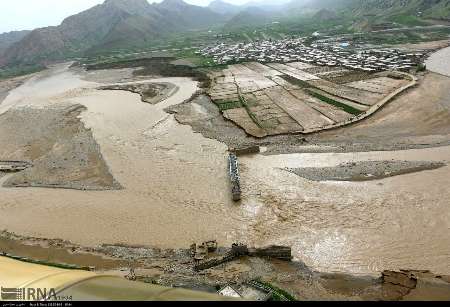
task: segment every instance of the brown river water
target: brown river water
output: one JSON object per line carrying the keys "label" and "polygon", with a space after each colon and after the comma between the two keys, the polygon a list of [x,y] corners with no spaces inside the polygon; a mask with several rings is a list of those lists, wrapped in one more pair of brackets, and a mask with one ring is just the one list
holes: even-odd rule
{"label": "brown river water", "polygon": [[95,89],[99,84],[82,80],[80,76],[63,66],[58,66],[12,91],[0,107],[0,114],[11,108],[26,107],[44,108],[48,105],[71,102],[85,105],[88,109],[81,114],[82,121],[90,128],[113,175],[123,186],[124,190],[95,192],[31,188],[21,189],[0,188],[0,228],[26,235],[48,238],[61,238],[80,244],[91,246],[103,243],[117,243],[140,244],[169,248],[187,247],[194,241],[217,239],[222,246],[238,241],[260,246],[271,244],[288,244],[293,246],[295,257],[315,269],[323,271],[371,274],[386,269],[427,269],[443,274],[450,274],[450,167],[367,182],[312,182],[282,170],[282,168],[334,166],[343,162],[392,159],[411,160],[449,161],[450,147],[390,152],[300,154],[269,156],[249,156],[241,159],[241,173],[243,189],[243,200],[241,204],[231,202],[230,187],[227,171],[227,146],[194,133],[189,126],[179,125],[172,116],[162,111],[165,107],[183,102],[197,90],[197,82],[184,78],[165,78],[152,81],[173,83],[180,88],[174,95],[158,105],[152,105],[141,102],[139,95],[120,91],[99,91]]}

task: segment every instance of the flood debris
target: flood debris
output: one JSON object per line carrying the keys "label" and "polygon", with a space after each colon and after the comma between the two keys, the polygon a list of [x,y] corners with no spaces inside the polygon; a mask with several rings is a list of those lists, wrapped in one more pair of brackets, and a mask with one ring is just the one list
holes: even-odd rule
{"label": "flood debris", "polygon": [[198,245],[195,243],[192,244],[190,248],[191,252],[191,256],[192,256],[195,262],[199,262],[203,260],[208,257],[209,253],[214,253],[217,249],[217,241],[213,240],[211,241],[203,242],[202,244]]}
{"label": "flood debris", "polygon": [[136,281],[137,279],[137,277],[135,273],[135,269],[134,268],[130,268],[130,269],[129,273],[125,276],[125,278],[131,281]]}
{"label": "flood debris", "polygon": [[222,255],[214,254],[217,250],[217,241],[211,241],[209,242],[205,242],[198,246],[194,243],[191,247],[192,255],[195,263],[194,268],[195,271],[200,271],[212,268],[224,263],[232,261],[243,256],[277,259],[287,261],[292,261],[292,252],[290,247],[282,246],[271,246],[263,248],[249,248],[247,245],[239,243],[234,243],[229,251]]}
{"label": "flood debris", "polygon": [[237,157],[238,156],[242,156],[246,155],[259,154],[260,152],[260,146],[255,146],[252,146],[240,148],[230,148],[230,151],[235,153]]}
{"label": "flood debris", "polygon": [[261,257],[278,259],[288,261],[292,261],[292,254],[291,247],[283,246],[268,246],[270,247],[260,248],[249,248],[248,251],[248,255],[252,257]]}

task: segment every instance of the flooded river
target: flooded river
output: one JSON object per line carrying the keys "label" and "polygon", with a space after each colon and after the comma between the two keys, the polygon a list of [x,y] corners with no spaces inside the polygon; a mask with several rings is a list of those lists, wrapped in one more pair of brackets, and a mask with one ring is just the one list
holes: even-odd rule
{"label": "flooded river", "polygon": [[449,47],[442,49],[434,53],[427,59],[426,64],[428,70],[447,76],[450,76],[450,47]]}
{"label": "flooded river", "polygon": [[314,182],[286,172],[283,168],[314,167],[332,167],[342,163],[364,161],[402,160],[409,161],[450,161],[450,146],[430,149],[389,152],[302,154],[295,154],[275,156],[261,156],[243,159],[243,179],[246,198],[244,207],[253,218],[253,222],[250,227],[253,240],[261,245],[280,243],[294,246],[297,257],[316,269],[337,272],[348,271],[361,274],[390,269],[408,268],[425,269],[448,273],[450,269],[450,201],[450,167],[367,182]]}
{"label": "flooded river", "polygon": [[228,245],[236,241],[262,246],[270,244],[288,244],[293,246],[295,257],[318,270],[358,273],[375,273],[381,270],[402,268],[429,269],[441,274],[450,273],[450,167],[368,182],[312,182],[287,172],[283,168],[333,166],[343,162],[392,159],[446,161],[450,158],[450,147],[395,152],[300,154],[269,156],[260,155],[241,158],[243,193],[242,205],[231,202],[229,179],[227,175],[227,149],[225,145],[197,134],[188,126],[179,125],[172,116],[162,111],[165,107],[183,102],[197,90],[197,83],[187,78],[165,78],[152,81],[173,83],[180,88],[173,96],[158,105],[142,103],[139,95],[120,91],[101,91],[94,89],[101,84],[86,81],[66,67],[60,67],[27,82],[9,95],[1,106],[0,114],[10,108],[25,107],[44,107],[49,104],[66,103],[82,104],[88,108],[81,115],[81,120],[90,128],[114,177],[123,186],[124,190],[95,192],[30,188],[22,189],[0,188],[0,228],[26,235],[51,238],[61,238],[85,245],[108,243],[142,244],[167,248],[187,247],[194,241],[217,239],[221,245]]}

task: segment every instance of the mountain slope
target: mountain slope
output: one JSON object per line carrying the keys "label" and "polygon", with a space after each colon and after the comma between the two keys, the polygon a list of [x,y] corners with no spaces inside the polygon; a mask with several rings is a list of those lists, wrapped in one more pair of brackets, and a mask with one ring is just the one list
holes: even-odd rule
{"label": "mountain slope", "polygon": [[274,14],[262,9],[254,7],[250,7],[242,11],[229,20],[225,26],[225,30],[226,29],[236,30],[240,28],[261,26],[270,22],[271,22],[274,17]]}
{"label": "mountain slope", "polygon": [[14,31],[0,34],[0,55],[8,48],[13,44],[19,41],[25,37],[26,35],[30,33],[30,31],[26,30],[24,31]]}
{"label": "mountain slope", "polygon": [[180,29],[195,29],[207,27],[224,21],[224,17],[217,13],[206,7],[202,7],[188,4],[181,0],[165,0],[159,4],[152,5],[159,10],[164,16],[166,18],[170,20],[176,21],[177,27]]}
{"label": "mountain slope", "polygon": [[6,49],[0,59],[0,66],[19,64],[40,63],[62,59],[67,56],[80,55],[87,51],[92,51],[145,45],[172,32],[203,28],[220,22],[224,19],[220,14],[214,13],[210,9],[187,4],[181,0],[166,0],[158,4],[149,4],[147,0],[107,0],[103,3],[78,14],[68,17],[59,26],[36,29]]}
{"label": "mountain slope", "polygon": [[240,12],[243,8],[240,6],[234,5],[227,2],[225,2],[221,0],[214,0],[209,4],[208,8],[214,12],[224,15],[234,15]]}
{"label": "mountain slope", "polygon": [[354,16],[371,15],[397,14],[418,15],[429,18],[450,18],[450,0],[292,0],[289,6],[298,8],[309,9],[313,8],[317,10],[324,9],[339,11],[345,11],[353,13]]}

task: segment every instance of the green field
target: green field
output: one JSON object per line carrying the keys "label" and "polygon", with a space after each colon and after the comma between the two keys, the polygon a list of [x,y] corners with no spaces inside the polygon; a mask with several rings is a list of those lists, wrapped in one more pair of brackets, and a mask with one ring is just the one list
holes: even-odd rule
{"label": "green field", "polygon": [[0,79],[6,79],[25,75],[41,71],[45,69],[46,67],[42,65],[28,65],[26,66],[19,66],[10,68],[0,69]]}

